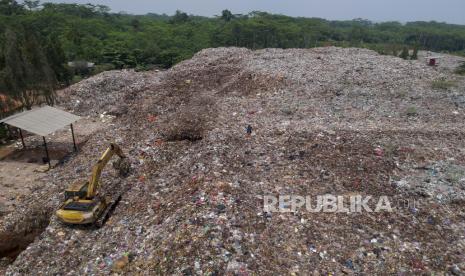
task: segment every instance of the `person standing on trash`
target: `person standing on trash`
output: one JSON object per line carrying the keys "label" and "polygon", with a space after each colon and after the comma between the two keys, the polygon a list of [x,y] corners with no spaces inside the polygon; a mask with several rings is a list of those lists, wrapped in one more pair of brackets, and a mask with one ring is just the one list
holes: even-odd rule
{"label": "person standing on trash", "polygon": [[249,137],[252,133],[252,126],[249,124],[246,128],[246,132]]}

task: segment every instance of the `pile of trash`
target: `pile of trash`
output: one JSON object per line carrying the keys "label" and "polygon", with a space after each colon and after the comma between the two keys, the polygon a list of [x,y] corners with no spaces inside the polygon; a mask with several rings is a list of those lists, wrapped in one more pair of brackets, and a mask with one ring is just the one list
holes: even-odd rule
{"label": "pile of trash", "polygon": [[[19,204],[17,212],[8,215],[0,224],[0,233],[6,229],[23,229],[21,222],[35,202],[51,214],[63,199],[61,193],[69,183],[86,176],[93,161],[112,140],[120,145],[131,161],[132,173],[128,178],[120,178],[110,170],[104,171],[102,186],[119,185],[128,189],[111,217],[101,229],[63,226],[53,215],[43,233],[8,266],[7,275],[53,274],[174,274],[178,275],[323,274],[377,274],[448,273],[461,276],[465,271],[464,201],[442,201],[433,196],[425,197],[393,183],[408,179],[417,167],[444,162],[455,168],[465,167],[463,131],[465,110],[453,103],[451,94],[460,95],[465,83],[460,77],[429,67],[419,61],[407,61],[362,49],[329,47],[304,50],[283,50],[271,49],[256,51],[234,48],[207,49],[167,71],[156,73],[108,72],[86,80],[63,91],[62,106],[87,115],[108,111],[115,105],[126,104],[128,110],[112,120],[112,126],[95,133],[82,148],[80,153],[44,177],[44,187]],[[264,209],[264,196],[296,195],[314,197],[328,194],[346,197],[355,196],[388,197],[394,210],[390,212],[310,212],[304,208],[290,212],[271,212]],[[430,81],[443,78],[455,81],[458,85],[447,91],[436,91]],[[463,189],[461,173],[452,174],[455,192]],[[429,181],[433,186],[441,181]]]}
{"label": "pile of trash", "polygon": [[118,116],[126,113],[131,101],[132,97],[139,92],[145,90],[157,80],[156,76],[157,72],[136,72],[133,70],[123,70],[119,71],[106,71],[90,78],[86,79],[63,90],[58,93],[58,104],[79,115],[93,115],[107,113],[110,115]]}

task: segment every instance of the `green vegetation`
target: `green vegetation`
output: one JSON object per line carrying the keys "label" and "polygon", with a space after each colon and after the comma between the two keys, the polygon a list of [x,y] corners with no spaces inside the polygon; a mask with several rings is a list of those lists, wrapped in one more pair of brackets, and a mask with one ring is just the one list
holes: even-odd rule
{"label": "green vegetation", "polygon": [[407,47],[405,47],[407,46],[403,47],[403,49],[399,57],[400,57],[407,60],[409,57],[409,51]]}
{"label": "green vegetation", "polygon": [[418,58],[418,47],[414,46],[413,52],[411,56],[410,57],[411,60],[417,60]]}
{"label": "green vegetation", "polygon": [[[25,108],[29,109],[37,103],[46,102],[53,105],[54,99],[54,92],[60,83],[66,83],[69,77],[68,72],[64,66],[65,55],[62,49],[60,41],[56,33],[50,33],[46,35],[41,34],[30,19],[29,14],[26,8],[11,0],[0,0],[0,32],[2,35],[0,42],[0,91],[8,96],[8,98],[1,98],[12,104],[11,99],[21,103]],[[27,1],[26,4],[30,6],[39,5],[36,1]]]}
{"label": "green vegetation", "polygon": [[408,107],[406,112],[407,116],[412,117],[417,116],[418,114],[417,108],[415,106],[411,106],[409,107]]}
{"label": "green vegetation", "polygon": [[455,72],[458,74],[463,75],[465,75],[465,61],[462,65],[457,68]]}
{"label": "green vegetation", "polygon": [[451,88],[456,86],[456,83],[452,81],[449,81],[445,79],[441,79],[437,80],[434,80],[432,83],[432,88],[436,90],[448,90]]}
{"label": "green vegetation", "polygon": [[[234,46],[255,49],[272,47],[279,48],[307,48],[319,46],[362,47],[373,49],[380,53],[398,56],[407,59],[417,59],[418,48],[436,51],[445,51],[465,55],[465,26],[434,22],[412,22],[404,24],[396,22],[375,23],[361,19],[346,21],[333,21],[317,18],[297,18],[260,12],[252,12],[246,15],[233,14],[227,10],[222,11],[220,15],[212,18],[189,15],[181,11],[172,16],[149,13],[145,15],[131,15],[119,13],[111,13],[109,7],[98,5],[91,5],[42,3],[31,0],[20,4],[14,0],[0,0],[0,91],[8,94],[28,107],[39,102],[53,102],[53,92],[58,86],[68,84],[104,70],[130,68],[145,70],[157,67],[167,68],[190,57],[200,50],[211,47]],[[95,67],[82,66],[88,62],[95,63]],[[74,66],[68,67],[68,62],[74,62]],[[413,54],[408,53],[413,49]]]}

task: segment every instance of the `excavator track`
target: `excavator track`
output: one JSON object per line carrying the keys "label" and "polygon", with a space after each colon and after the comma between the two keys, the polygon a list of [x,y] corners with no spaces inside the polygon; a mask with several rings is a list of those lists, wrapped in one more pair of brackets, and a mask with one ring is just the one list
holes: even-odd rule
{"label": "excavator track", "polygon": [[96,228],[100,228],[104,226],[106,222],[110,217],[113,213],[115,209],[121,200],[122,198],[123,192],[121,192],[115,196],[108,204],[107,207],[95,222],[94,225]]}
{"label": "excavator track", "polygon": [[[97,229],[103,227],[107,221],[112,215],[122,198],[124,194],[125,194],[130,190],[130,186],[122,186],[122,183],[118,181],[118,182],[113,184],[113,188],[111,194],[113,195],[107,204],[107,208],[102,212],[97,220],[93,224]],[[108,195],[111,192],[107,192]]]}

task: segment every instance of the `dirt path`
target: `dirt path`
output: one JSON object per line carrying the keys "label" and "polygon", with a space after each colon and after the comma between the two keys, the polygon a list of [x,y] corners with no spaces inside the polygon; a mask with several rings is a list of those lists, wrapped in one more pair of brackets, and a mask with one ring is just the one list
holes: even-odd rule
{"label": "dirt path", "polygon": [[0,218],[10,212],[14,210],[16,199],[20,197],[28,195],[36,188],[41,186],[41,181],[39,180],[43,173],[33,172],[41,166],[39,164],[16,162],[0,162],[0,182],[3,185],[0,185]]}

